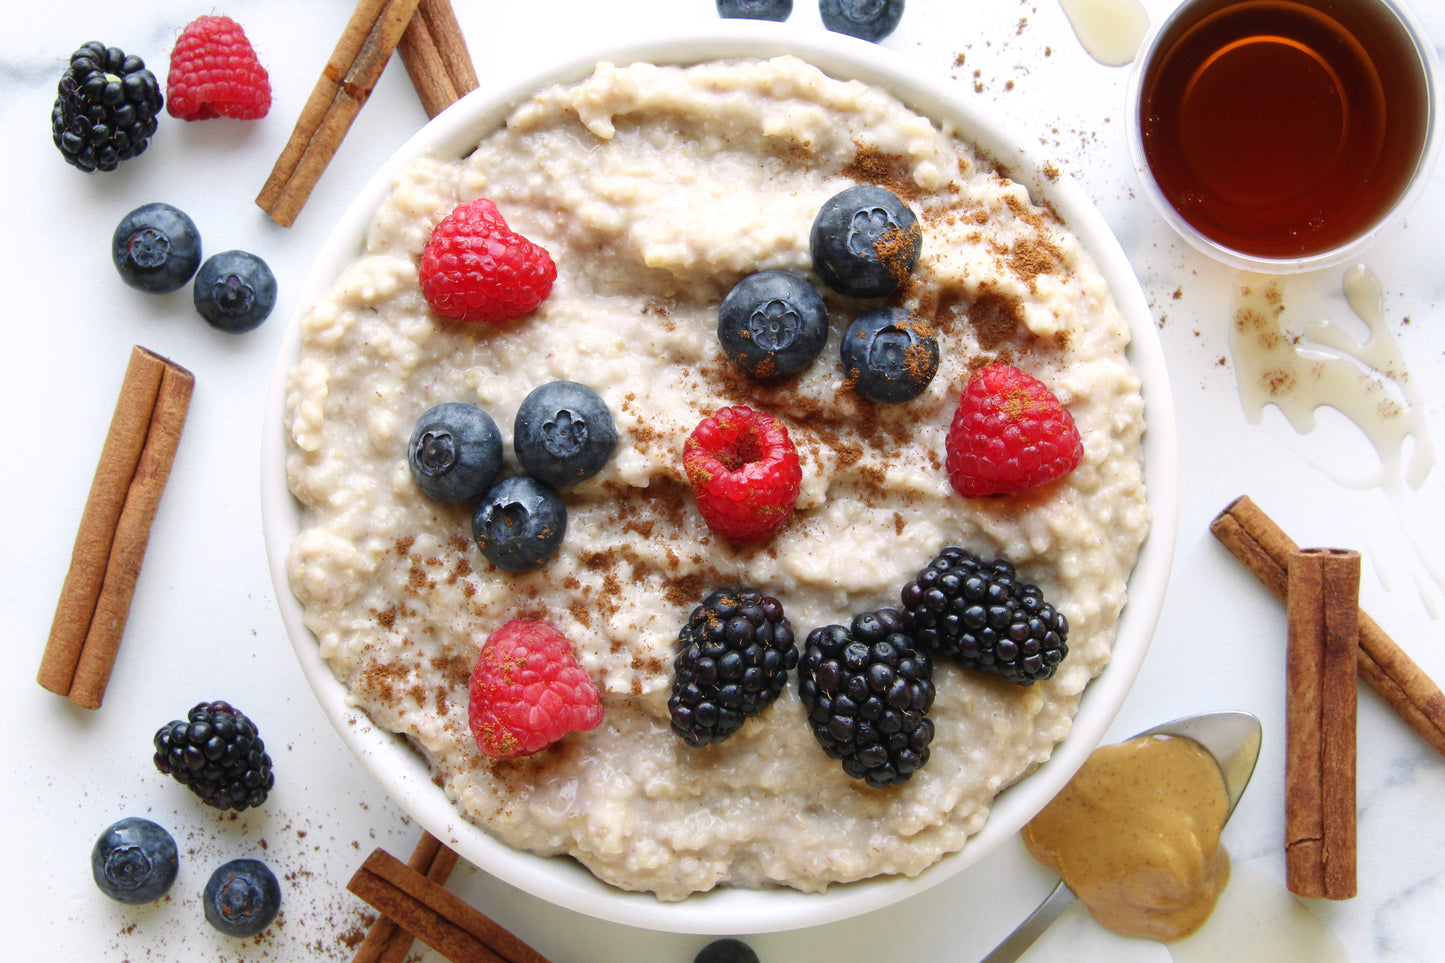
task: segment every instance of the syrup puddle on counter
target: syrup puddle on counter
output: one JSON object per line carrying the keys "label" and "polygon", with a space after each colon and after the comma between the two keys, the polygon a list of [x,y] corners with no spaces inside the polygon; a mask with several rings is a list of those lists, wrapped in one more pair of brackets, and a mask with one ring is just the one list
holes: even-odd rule
{"label": "syrup puddle on counter", "polygon": [[1340,483],[1353,488],[1393,487],[1398,481],[1418,490],[1434,466],[1434,449],[1427,431],[1425,402],[1411,380],[1399,348],[1385,324],[1381,286],[1376,275],[1365,266],[1353,266],[1345,272],[1343,286],[1347,304],[1368,329],[1364,341],[1354,342],[1342,327],[1330,321],[1312,321],[1298,337],[1288,336],[1280,324],[1287,300],[1287,279],[1255,277],[1237,288],[1229,340],[1246,417],[1259,424],[1266,406],[1274,405],[1301,436],[1314,431],[1316,409],[1332,407],[1362,432],[1378,456],[1378,468],[1360,476],[1349,477],[1336,467],[1311,459],[1312,463]]}
{"label": "syrup puddle on counter", "polygon": [[1148,15],[1140,0],[1060,0],[1060,4],[1081,44],[1094,59],[1107,66],[1122,66],[1132,62],[1148,29],[1149,23]]}
{"label": "syrup puddle on counter", "polygon": [[1373,450],[1377,464],[1353,473],[1346,471],[1368,463],[1368,457],[1341,456],[1337,433],[1330,435],[1330,458],[1292,446],[1299,456],[1340,485],[1361,490],[1379,488],[1389,497],[1402,521],[1401,529],[1428,578],[1415,574],[1415,586],[1432,619],[1439,616],[1435,590],[1445,591],[1445,571],[1433,562],[1409,520],[1411,510],[1436,511],[1433,505],[1411,507],[1411,494],[1419,491],[1435,466],[1435,450],[1428,431],[1426,402],[1410,377],[1402,352],[1386,324],[1383,293],[1378,277],[1369,268],[1358,264],[1345,270],[1342,286],[1346,304],[1367,330],[1363,340],[1355,340],[1343,327],[1331,321],[1313,321],[1292,336],[1281,323],[1288,302],[1302,294],[1288,278],[1253,276],[1237,286],[1229,340],[1244,415],[1253,423],[1262,423],[1266,406],[1275,406],[1300,437],[1315,431],[1317,410],[1331,409],[1350,422]]}

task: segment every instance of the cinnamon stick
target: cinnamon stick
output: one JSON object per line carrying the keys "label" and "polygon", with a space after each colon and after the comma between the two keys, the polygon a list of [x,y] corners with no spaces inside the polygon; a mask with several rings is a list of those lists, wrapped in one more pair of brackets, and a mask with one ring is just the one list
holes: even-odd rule
{"label": "cinnamon stick", "polygon": [[1300,549],[1291,554],[1287,574],[1288,643],[1287,656],[1285,829],[1287,886],[1292,893],[1305,898],[1349,899],[1356,895],[1356,696],[1355,692],[1360,558],[1357,552],[1334,549]]}
{"label": "cinnamon stick", "polygon": [[[1357,614],[1359,630],[1356,658],[1357,676],[1367,683],[1391,708],[1435,750],[1445,756],[1445,694],[1362,608]],[[1286,600],[1288,558],[1298,545],[1246,496],[1241,496],[1224,509],[1211,523],[1210,530],[1278,599]]]}
{"label": "cinnamon stick", "polygon": [[473,62],[450,0],[420,0],[419,6],[401,37],[398,48],[403,63],[429,118],[433,117],[479,85]]}
{"label": "cinnamon stick", "polygon": [[340,145],[362,105],[366,102],[418,5],[418,0],[360,0],[307,102],[288,141],[255,201],[276,223],[290,227]]}
{"label": "cinnamon stick", "polygon": [[115,662],[153,521],[176,453],[194,384],[191,372],[137,345],[132,352],[83,513],[37,678],[40,685],[84,708],[99,709]]}
{"label": "cinnamon stick", "polygon": [[549,963],[544,957],[494,921],[435,882],[380,849],[375,849],[348,883],[349,890],[454,963]]}
{"label": "cinnamon stick", "polygon": [[[353,959],[353,963],[403,963],[415,938],[411,933],[401,928],[389,917],[383,914],[371,926]],[[458,860],[457,854],[430,833],[424,832],[407,863],[408,868],[443,886]]]}

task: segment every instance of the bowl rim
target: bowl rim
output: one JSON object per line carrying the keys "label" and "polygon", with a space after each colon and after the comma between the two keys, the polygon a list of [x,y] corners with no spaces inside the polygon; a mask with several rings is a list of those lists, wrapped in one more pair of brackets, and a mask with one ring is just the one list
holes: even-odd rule
{"label": "bowl rim", "polygon": [[[347,208],[318,254],[293,304],[275,364],[264,416],[260,470],[263,540],[282,621],[306,679],[342,740],[394,801],[423,827],[487,873],[535,897],[588,916],[655,931],[714,935],[777,932],[842,920],[897,903],[955,875],[1012,836],[1068,780],[1103,738],[1139,671],[1161,609],[1173,557],[1178,511],[1178,453],[1173,404],[1163,352],[1144,293],[1121,246],[1085,193],[1057,167],[1032,159],[1020,143],[951,89],[946,79],[914,68],[897,52],[848,37],[763,21],[727,21],[693,35],[671,34],[610,43],[515,76],[500,90],[483,86],[447,109],[407,140],[371,178]],[[1148,421],[1142,444],[1150,529],[1131,577],[1110,663],[1085,688],[1070,732],[1048,760],[994,799],[986,825],[957,852],[947,855],[915,877],[885,877],[834,885],[824,893],[721,888],[673,903],[606,885],[573,859],[520,853],[462,818],[404,738],[381,728],[348,701],[347,693],[324,661],[285,571],[291,543],[300,529],[301,508],[286,483],[287,441],[284,423],[286,378],[300,351],[299,320],[360,250],[367,227],[400,170],[427,151],[460,157],[523,100],[545,85],[581,80],[601,62],[680,64],[731,58],[795,55],[835,77],[854,78],[888,89],[915,112],[951,126],[1057,212],[1097,263],[1131,332],[1130,360],[1141,380]]]}
{"label": "bowl rim", "polygon": [[1229,247],[1202,233],[1180,215],[1164,194],[1153,175],[1145,153],[1140,113],[1143,79],[1160,39],[1193,9],[1208,4],[1223,6],[1248,0],[1182,0],[1167,15],[1154,22],[1146,32],[1130,68],[1125,97],[1126,138],[1134,172],[1145,195],[1161,218],[1193,248],[1228,266],[1260,274],[1296,274],[1337,266],[1358,257],[1386,232],[1403,221],[1429,183],[1444,138],[1440,116],[1440,68],[1429,36],[1422,23],[1402,0],[1370,0],[1396,17],[1417,54],[1425,89],[1426,126],[1425,135],[1410,182],[1392,204],[1354,238],[1325,251],[1306,256],[1273,258],[1251,255]]}

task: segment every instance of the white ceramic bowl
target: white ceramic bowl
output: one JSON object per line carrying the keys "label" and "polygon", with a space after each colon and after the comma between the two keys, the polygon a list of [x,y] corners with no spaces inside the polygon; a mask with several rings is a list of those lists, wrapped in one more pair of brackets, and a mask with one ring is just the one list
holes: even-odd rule
{"label": "white ceramic bowl", "polygon": [[[422,128],[373,176],[343,216],[316,261],[285,334],[271,390],[261,458],[263,523],[270,567],[283,618],[298,659],[321,704],[343,739],[383,787],[418,823],[484,871],[539,898],[594,917],[653,930],[688,933],[771,932],[836,921],[895,903],[958,873],[1012,835],[1058,791],[1099,743],[1135,678],[1157,620],[1171,563],[1177,521],[1177,457],[1173,407],[1163,358],[1148,305],[1122,249],[1088,199],[1066,177],[1048,176],[1003,132],[943,80],[914,71],[896,54],[851,38],[768,23],[730,21],[699,37],[638,42],[553,65],[517,79],[506,90],[477,90]],[[1148,422],[1144,450],[1152,530],[1132,577],[1111,663],[1085,692],[1072,732],[1045,764],[999,796],[987,824],[960,852],[948,856],[915,878],[887,878],[835,886],[823,895],[785,890],[722,889],[673,903],[612,888],[570,859],[538,857],[509,848],[460,817],[441,789],[431,782],[425,761],[401,737],[376,727],[347,701],[346,693],[323,660],[288,584],[285,567],[288,548],[300,529],[300,507],[287,488],[283,398],[286,373],[299,354],[298,318],[305,307],[322,297],[343,266],[360,253],[362,236],[397,173],[425,151],[461,156],[501,122],[514,104],[546,84],[580,80],[600,61],[682,63],[729,57],[764,57],[795,53],[835,76],[860,79],[888,89],[919,113],[952,126],[1001,164],[1066,221],[1098,263],[1134,336],[1129,357],[1143,380]]]}

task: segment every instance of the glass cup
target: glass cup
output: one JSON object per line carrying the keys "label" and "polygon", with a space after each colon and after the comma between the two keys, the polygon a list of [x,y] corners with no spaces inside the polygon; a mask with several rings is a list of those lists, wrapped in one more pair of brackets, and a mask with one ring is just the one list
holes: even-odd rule
{"label": "glass cup", "polygon": [[1192,246],[1225,263],[1262,273],[1294,273],[1335,265],[1357,256],[1384,229],[1398,222],[1425,186],[1439,146],[1437,67],[1430,42],[1418,21],[1398,0],[1188,0],[1151,28],[1134,63],[1129,83],[1127,128],[1132,158],[1146,193],[1164,217]]}

